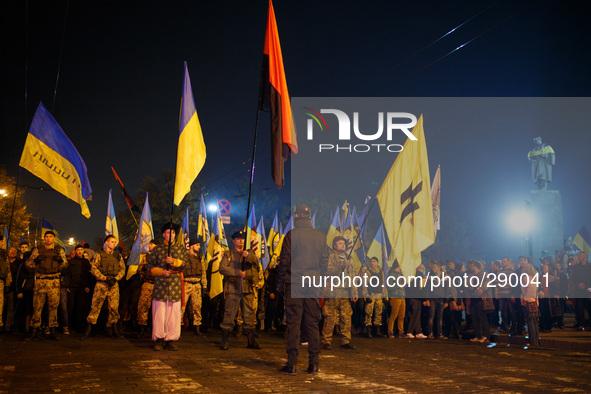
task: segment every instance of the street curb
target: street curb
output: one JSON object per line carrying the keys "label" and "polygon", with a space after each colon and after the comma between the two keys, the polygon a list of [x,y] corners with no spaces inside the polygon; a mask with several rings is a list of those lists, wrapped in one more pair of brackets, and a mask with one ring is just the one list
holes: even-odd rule
{"label": "street curb", "polygon": [[[585,343],[545,338],[541,337],[540,342],[542,348],[553,348],[572,351],[591,351],[591,343]],[[508,335],[494,334],[491,337],[491,342],[512,344],[511,345],[525,346],[529,343],[525,336],[513,337]]]}

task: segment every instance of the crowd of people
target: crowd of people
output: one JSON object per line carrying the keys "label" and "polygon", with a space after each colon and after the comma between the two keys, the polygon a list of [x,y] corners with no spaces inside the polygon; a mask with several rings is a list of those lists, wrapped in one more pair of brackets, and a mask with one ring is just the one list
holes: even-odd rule
{"label": "crowd of people", "polygon": [[[175,350],[183,327],[198,336],[221,329],[221,350],[230,348],[230,337],[245,334],[248,348],[261,349],[256,340],[261,332],[296,333],[288,342],[288,363],[281,372],[295,373],[295,360],[300,342],[309,342],[311,374],[317,371],[319,349],[331,351],[333,337],[338,336],[342,349],[355,349],[351,342],[352,334],[369,338],[463,339],[481,343],[488,342],[491,328],[515,336],[527,335],[530,347],[539,347],[539,333],[564,328],[564,313],[575,312],[577,330],[588,329],[591,312],[591,268],[586,253],[570,256],[556,252],[555,257],[545,257],[537,269],[529,256],[520,256],[517,262],[507,257],[489,263],[473,260],[466,264],[455,260],[440,261],[432,260],[419,265],[407,286],[397,286],[398,278],[407,275],[395,260],[385,274],[379,258],[370,255],[359,271],[354,269],[345,238],[337,235],[328,248],[325,236],[310,226],[309,208],[300,205],[296,211],[294,229],[286,236],[281,253],[264,268],[252,250],[245,250],[245,231],[235,231],[232,236],[232,248],[224,253],[218,269],[224,277],[224,293],[209,297],[212,269],[202,251],[202,238],[190,239],[187,248],[174,242],[180,228],[172,222],[162,226],[162,240],[151,240],[149,253],[143,256],[136,271],[126,264],[127,257],[114,236],[108,234],[100,251],[93,251],[86,245],[77,245],[69,254],[55,242],[55,233],[46,231],[42,243],[31,250],[27,242],[0,252],[0,328],[7,333],[20,333],[29,341],[37,340],[42,334],[56,341],[58,329],[64,336],[77,331],[85,341],[102,332],[117,339],[126,335],[145,336],[150,325],[155,350]],[[298,264],[305,264],[307,272],[353,279],[357,276],[375,278],[359,288],[344,281],[337,287],[321,289],[316,295],[300,302],[293,292],[300,280],[291,269]],[[444,277],[454,278],[467,276],[481,279],[460,287],[450,280],[447,285],[439,285]],[[520,279],[527,276],[527,281],[499,281],[500,277]],[[495,282],[484,281],[492,272]],[[301,234],[296,243],[290,233]],[[300,263],[297,250],[304,250]]]}

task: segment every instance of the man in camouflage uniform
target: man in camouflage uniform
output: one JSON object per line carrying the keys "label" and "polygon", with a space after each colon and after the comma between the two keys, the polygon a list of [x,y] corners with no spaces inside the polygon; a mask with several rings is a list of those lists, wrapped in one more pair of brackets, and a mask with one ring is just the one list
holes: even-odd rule
{"label": "man in camouflage uniform", "polygon": [[146,268],[155,278],[154,288],[152,298],[152,337],[155,351],[162,351],[164,342],[168,349],[174,351],[178,350],[174,342],[179,339],[181,332],[181,323],[182,319],[181,308],[183,286],[182,275],[182,270],[188,259],[185,244],[179,245],[175,244],[175,237],[181,227],[173,223],[167,223],[161,228],[164,242],[154,248],[147,258]]}
{"label": "man in camouflage uniform", "polygon": [[[366,334],[367,338],[372,338],[372,316],[373,318],[373,336],[380,337],[386,337],[380,331],[382,322],[383,304],[382,299],[388,299],[388,296],[383,271],[378,264],[380,260],[376,257],[372,257],[368,268],[366,272],[367,278],[364,278],[364,284],[367,283],[367,286],[363,288],[363,295],[366,301],[365,308],[365,318]],[[377,281],[376,279],[371,280],[372,277],[377,277]],[[372,282],[376,286],[371,286]]]}
{"label": "man in camouflage uniform", "polygon": [[[144,337],[148,320],[148,313],[150,309],[152,301],[152,297],[154,286],[154,278],[149,271],[146,270],[147,257],[149,254],[142,254],[140,257],[140,262],[138,268],[138,272],[142,279],[142,284],[141,291],[138,303],[137,314],[137,322],[140,327],[139,337]],[[148,246],[150,253],[159,243],[155,240],[151,240]]]}
{"label": "man in camouflage uniform", "polygon": [[67,266],[67,261],[64,249],[58,245],[54,244],[55,234],[51,231],[46,231],[44,235],[44,244],[34,249],[27,261],[26,266],[30,273],[35,273],[35,283],[33,301],[33,316],[30,325],[32,329],[29,339],[34,339],[39,331],[41,320],[41,316],[45,302],[48,303],[50,336],[53,339],[58,339],[55,335],[55,328],[58,327],[57,312],[60,296],[60,282],[59,278],[61,270]]}
{"label": "man in camouflage uniform", "polygon": [[187,303],[190,299],[193,317],[194,333],[198,336],[202,336],[200,329],[202,318],[201,314],[202,300],[202,289],[207,289],[206,266],[204,255],[200,252],[201,244],[201,237],[190,240],[189,245],[188,261],[183,270],[185,286],[184,297],[185,297],[182,308],[182,315],[184,315]]}
{"label": "man in camouflage uniform", "polygon": [[87,318],[87,327],[83,339],[87,338],[91,335],[92,326],[96,324],[98,318],[103,304],[106,298],[108,298],[109,313],[107,324],[107,334],[119,338],[123,337],[120,332],[117,323],[120,317],[118,309],[119,307],[119,288],[118,281],[122,279],[125,274],[125,263],[120,253],[114,250],[119,241],[112,235],[105,237],[103,250],[96,254],[94,260],[91,264],[91,273],[95,276],[97,281],[94,288],[91,306],[91,310]]}
{"label": "man in camouflage uniform", "polygon": [[222,331],[222,339],[221,350],[228,350],[228,339],[229,333],[233,328],[235,319],[237,315],[239,306],[242,310],[243,326],[247,334],[248,342],[247,348],[260,349],[260,347],[256,341],[254,333],[254,293],[259,280],[259,261],[255,254],[251,251],[244,250],[245,238],[246,235],[244,231],[236,231],[232,236],[234,248],[228,251],[227,255],[223,257],[220,266],[220,271],[225,277],[224,291],[225,297],[225,304],[223,321],[221,325]]}
{"label": "man in camouflage uniform", "polygon": [[331,350],[331,342],[334,328],[337,323],[340,325],[342,334],[341,341],[341,348],[355,350],[354,346],[350,344],[351,338],[351,321],[352,311],[350,297],[354,303],[357,301],[357,289],[353,284],[353,279],[355,275],[351,259],[347,259],[346,246],[346,242],[345,238],[341,236],[337,236],[332,240],[333,249],[329,255],[327,275],[341,278],[349,278],[349,282],[345,279],[342,281],[341,286],[332,290],[327,286],[325,290],[324,303],[322,310],[324,318],[324,324],[322,332],[322,339],[323,349],[327,350]]}

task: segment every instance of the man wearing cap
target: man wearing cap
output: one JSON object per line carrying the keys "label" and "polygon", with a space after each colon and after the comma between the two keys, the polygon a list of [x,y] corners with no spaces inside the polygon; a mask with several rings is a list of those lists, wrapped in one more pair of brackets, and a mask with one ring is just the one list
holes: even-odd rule
{"label": "man wearing cap", "polygon": [[358,298],[357,287],[352,285],[355,275],[352,263],[351,258],[347,258],[346,247],[346,239],[341,236],[337,236],[332,241],[333,248],[329,256],[327,276],[336,277],[343,279],[340,286],[333,289],[326,287],[324,295],[324,303],[322,309],[322,313],[324,317],[324,324],[322,332],[322,345],[324,350],[331,350],[331,341],[335,325],[339,324],[341,328],[341,348],[346,349],[355,350],[354,346],[350,344],[351,338],[351,318],[352,314],[351,301],[356,302]]}
{"label": "man wearing cap", "polygon": [[279,260],[276,288],[277,292],[282,295],[285,290],[285,306],[288,332],[287,349],[288,358],[285,366],[280,369],[281,373],[292,375],[296,373],[297,358],[300,341],[300,328],[303,328],[303,335],[308,341],[309,363],[307,372],[313,374],[318,372],[319,355],[320,351],[319,334],[319,323],[321,316],[321,309],[319,305],[319,290],[314,288],[304,288],[303,281],[303,276],[318,277],[326,274],[328,262],[328,248],[325,235],[312,227],[310,208],[304,205],[298,205],[295,212],[295,228],[289,231],[284,238]]}
{"label": "man wearing cap", "polygon": [[247,348],[261,349],[255,339],[254,328],[254,313],[253,309],[255,288],[259,280],[259,261],[255,254],[250,250],[244,250],[245,239],[246,235],[245,231],[236,231],[232,236],[232,240],[234,248],[228,251],[227,255],[223,257],[220,266],[220,271],[225,277],[224,291],[225,297],[225,304],[223,321],[221,325],[222,331],[222,339],[221,350],[228,350],[228,340],[229,332],[234,328],[234,321],[237,315],[239,306],[242,311],[243,323],[243,327],[247,335],[248,343]]}
{"label": "man wearing cap", "polygon": [[114,250],[119,241],[112,235],[107,235],[104,240],[103,250],[96,254],[94,260],[91,264],[91,274],[95,276],[97,281],[95,285],[91,305],[91,310],[87,318],[87,327],[83,339],[89,338],[92,330],[92,326],[96,324],[98,318],[103,304],[107,297],[109,310],[107,324],[107,334],[119,338],[123,337],[120,332],[117,323],[120,317],[118,309],[120,296],[118,282],[125,274],[125,263],[120,253]]}
{"label": "man wearing cap", "polygon": [[45,302],[48,304],[50,335],[52,339],[58,339],[55,335],[55,328],[58,327],[57,315],[57,311],[59,304],[60,286],[60,282],[59,278],[61,270],[68,265],[64,249],[58,245],[54,244],[55,234],[51,231],[44,232],[44,242],[41,246],[34,248],[26,264],[28,271],[35,274],[35,282],[33,300],[33,316],[30,324],[31,332],[29,339],[34,339],[38,333],[41,322],[41,316]]}
{"label": "man wearing cap", "polygon": [[202,289],[207,289],[207,284],[205,259],[200,251],[201,245],[201,237],[189,240],[189,246],[188,261],[183,270],[185,289],[184,296],[184,300],[182,308],[182,313],[183,317],[187,303],[190,299],[191,303],[194,329],[195,335],[202,337],[200,329],[202,318],[201,314],[202,300]]}
{"label": "man wearing cap", "polygon": [[152,299],[152,337],[155,351],[161,351],[166,346],[168,350],[174,351],[178,350],[174,342],[179,339],[181,332],[181,307],[183,287],[182,270],[188,259],[185,245],[175,244],[175,237],[180,229],[179,225],[170,222],[161,227],[164,240],[162,244],[155,247],[147,257],[146,269],[155,277]]}
{"label": "man wearing cap", "polygon": [[[142,283],[139,300],[138,299],[137,318],[137,322],[140,327],[139,337],[143,337],[146,330],[148,319],[148,315],[152,302],[152,297],[154,286],[154,277],[146,268],[147,257],[149,254],[140,254],[140,262],[138,266],[138,272],[142,278]],[[150,253],[158,244],[157,240],[152,239],[149,243],[148,248]]]}

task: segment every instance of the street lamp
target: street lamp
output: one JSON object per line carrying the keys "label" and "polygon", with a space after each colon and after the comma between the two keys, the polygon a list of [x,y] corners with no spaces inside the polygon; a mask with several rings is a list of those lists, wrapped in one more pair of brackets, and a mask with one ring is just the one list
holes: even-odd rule
{"label": "street lamp", "polygon": [[210,233],[210,235],[214,228],[214,213],[217,213],[218,209],[218,205],[214,203],[212,203],[208,205],[208,209],[210,213],[211,211],[212,217],[212,219]]}
{"label": "street lamp", "polygon": [[524,254],[532,256],[531,233],[536,223],[536,219],[531,210],[531,204],[529,201],[525,201],[523,205],[515,208],[509,212],[506,218],[508,228],[513,232],[521,236],[523,241]]}
{"label": "street lamp", "polygon": [[3,197],[7,197],[8,195],[7,191],[4,189],[0,189],[0,196]]}

